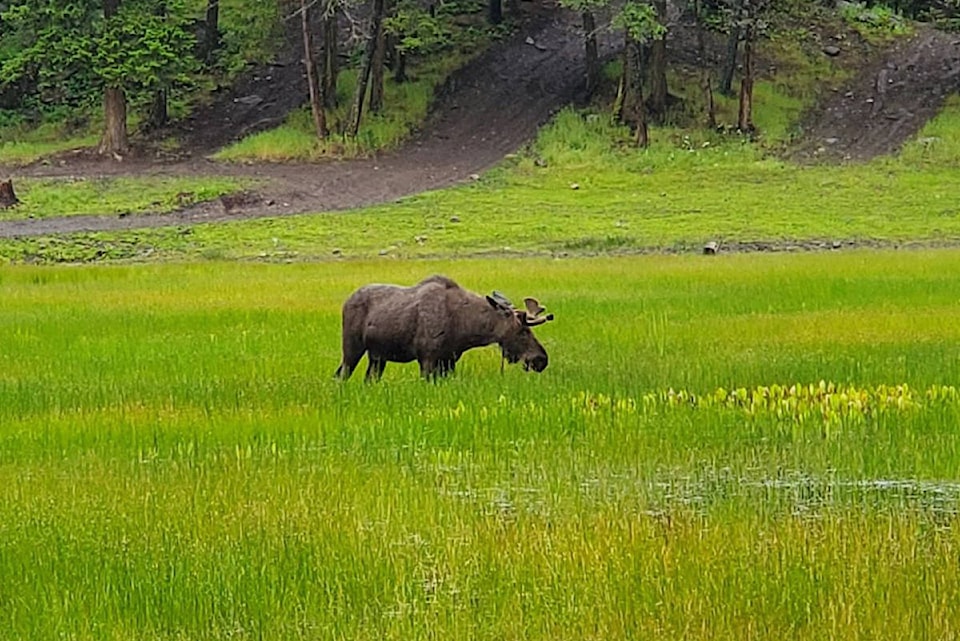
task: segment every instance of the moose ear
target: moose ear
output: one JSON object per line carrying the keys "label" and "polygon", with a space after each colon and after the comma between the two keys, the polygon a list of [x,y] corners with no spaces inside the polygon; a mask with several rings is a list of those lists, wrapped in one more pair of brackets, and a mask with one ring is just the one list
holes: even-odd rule
{"label": "moose ear", "polygon": [[503,307],[509,309],[513,309],[513,305],[511,301],[505,296],[501,292],[494,290],[491,295],[492,299],[497,302]]}
{"label": "moose ear", "polygon": [[491,306],[494,309],[502,315],[507,316],[512,313],[513,310],[506,306],[501,302],[490,296],[486,296],[486,300]]}

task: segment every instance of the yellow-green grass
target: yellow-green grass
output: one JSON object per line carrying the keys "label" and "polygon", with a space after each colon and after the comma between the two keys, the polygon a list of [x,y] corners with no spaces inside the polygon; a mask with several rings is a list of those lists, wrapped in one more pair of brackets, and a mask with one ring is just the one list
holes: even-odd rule
{"label": "yellow-green grass", "polygon": [[250,184],[250,180],[228,177],[196,177],[147,176],[143,177],[119,177],[26,179],[16,181],[15,188],[21,203],[14,207],[0,211],[0,220],[33,219],[84,215],[137,214],[160,213],[215,199],[219,196],[237,191]]}
{"label": "yellow-green grass", "polygon": [[[950,638],[960,627],[957,516],[960,406],[954,393],[928,396],[926,390],[960,381],[960,255],[949,250],[798,255],[664,256],[564,260],[378,261],[282,265],[220,263],[87,267],[2,266],[0,280],[0,639],[147,639],[680,638],[797,639]],[[339,357],[339,305],[354,287],[370,281],[410,282],[433,272],[445,272],[476,290],[538,296],[558,318],[537,330],[552,360],[541,376],[510,367],[501,376],[494,348],[467,353],[455,378],[432,385],[418,380],[415,366],[390,364],[380,385],[331,380]],[[821,417],[819,410],[761,412],[717,391],[765,388],[777,399],[821,402],[827,393],[867,399],[860,411]],[[669,388],[712,400],[671,402]],[[917,390],[910,403],[880,403],[906,389]]]}

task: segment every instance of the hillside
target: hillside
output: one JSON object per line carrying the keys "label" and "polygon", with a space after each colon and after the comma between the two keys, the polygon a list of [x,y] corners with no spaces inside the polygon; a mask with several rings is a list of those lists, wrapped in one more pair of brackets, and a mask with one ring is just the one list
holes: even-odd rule
{"label": "hillside", "polygon": [[[204,111],[183,131],[185,148],[194,152],[189,159],[167,163],[134,158],[123,162],[103,161],[83,154],[16,170],[14,177],[141,175],[228,175],[258,177],[263,183],[257,191],[167,214],[129,216],[103,215],[0,222],[0,238],[175,225],[354,208],[393,201],[407,195],[468,181],[526,143],[559,107],[582,100],[582,45],[575,16],[548,3],[527,4],[527,18],[519,31],[462,69],[449,80],[423,130],[398,151],[370,159],[312,164],[219,164],[202,158],[215,144],[224,144],[230,131],[245,131],[259,122],[271,121],[297,105],[296,65],[286,64],[272,80],[288,92],[253,108],[229,96],[220,102],[221,108]],[[956,37],[922,26],[912,38],[898,42],[860,68],[858,73],[805,119],[802,138],[787,154],[798,161],[859,161],[894,151],[938,111],[946,97],[960,89],[960,46]],[[615,52],[612,43],[604,43],[604,54]],[[269,86],[257,90],[274,96]],[[248,85],[234,91],[253,91]]]}

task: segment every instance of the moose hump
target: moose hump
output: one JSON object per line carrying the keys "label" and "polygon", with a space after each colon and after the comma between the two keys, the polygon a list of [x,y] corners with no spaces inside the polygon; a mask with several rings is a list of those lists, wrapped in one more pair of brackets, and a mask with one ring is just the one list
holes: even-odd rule
{"label": "moose hump", "polygon": [[355,291],[344,303],[342,311],[342,361],[335,374],[344,381],[350,377],[365,353],[368,358],[367,381],[378,380],[382,375],[387,362],[419,362],[421,377],[430,378],[452,374],[460,357],[466,350],[493,344],[499,345],[505,361],[521,364],[527,370],[542,372],[548,365],[547,353],[530,328],[554,319],[535,298],[524,298],[524,309],[516,309],[504,295],[495,291],[487,297],[468,291],[446,276],[434,275],[415,285],[407,287],[389,284],[369,284]]}

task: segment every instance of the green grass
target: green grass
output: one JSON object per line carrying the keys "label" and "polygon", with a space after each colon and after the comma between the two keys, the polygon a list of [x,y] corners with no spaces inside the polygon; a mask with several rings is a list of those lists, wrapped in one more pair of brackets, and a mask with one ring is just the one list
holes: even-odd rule
{"label": "green grass", "polygon": [[758,148],[735,137],[667,129],[657,130],[652,148],[637,151],[627,145],[628,133],[599,116],[563,110],[529,150],[469,185],[415,196],[393,204],[357,211],[296,216],[178,229],[148,230],[0,241],[0,259],[8,261],[76,261],[149,255],[167,258],[251,258],[273,260],[327,260],[343,257],[353,258],[458,257],[491,254],[535,254],[551,256],[672,250],[697,251],[704,242],[776,242],[783,245],[852,240],[868,244],[955,243],[960,239],[960,186],[953,178],[960,156],[960,102],[956,98],[896,157],[878,159],[868,164],[843,166],[799,166],[763,156]]}
{"label": "green grass", "polygon": [[[951,637],[959,626],[956,517],[960,406],[953,400],[929,401],[919,390],[960,380],[960,258],[952,251],[769,256],[657,257],[500,261],[419,261],[278,265],[231,263],[52,268],[0,267],[0,597],[3,639],[452,638],[660,638],[841,639]],[[339,304],[356,285],[375,280],[410,282],[432,272],[446,272],[479,291],[497,288],[514,298],[536,294],[558,318],[538,331],[552,359],[542,376],[510,368],[502,375],[493,348],[467,353],[455,378],[432,385],[418,380],[415,366],[391,364],[380,385],[332,381],[338,355]],[[917,404],[824,420],[816,413],[759,413],[734,404],[675,405],[644,400],[672,387],[705,396],[723,389],[821,381],[862,389],[903,383],[918,391]]]}
{"label": "green grass", "polygon": [[841,6],[840,13],[844,20],[863,37],[869,41],[880,43],[911,33],[912,27],[909,22],[895,9],[881,3],[868,7],[866,3],[860,2],[851,2]]}
{"label": "green grass", "polygon": [[314,161],[326,158],[352,158],[398,147],[409,135],[411,131],[425,120],[434,89],[453,68],[453,61],[445,61],[444,65],[435,65],[418,73],[413,81],[397,84],[390,78],[385,83],[385,110],[380,114],[365,114],[360,130],[356,138],[338,132],[346,127],[357,73],[351,69],[340,74],[340,106],[327,114],[328,126],[332,132],[327,139],[321,141],[316,138],[309,109],[302,109],[291,114],[284,125],[249,136],[215,154],[214,159],[226,161]]}
{"label": "green grass", "polygon": [[[676,129],[657,129],[653,148],[638,152],[604,118],[563,111],[529,150],[469,186],[368,210],[195,227],[1,241],[0,261],[203,260],[146,265],[0,266],[0,639],[784,639],[952,638],[960,634],[957,509],[959,503],[960,255],[953,251],[874,251],[764,255],[569,256],[696,248],[705,240],[879,239],[888,242],[956,242],[957,101],[897,157],[854,167],[792,167],[737,139]],[[495,348],[468,352],[452,380],[420,382],[415,365],[390,364],[381,384],[337,383],[340,304],[356,286],[377,280],[410,283],[439,271],[471,288],[540,298],[558,318],[537,331],[552,360],[541,376],[501,367]],[[46,192],[51,215],[68,193],[71,213],[168,199],[182,187],[163,183],[149,197],[134,183],[67,186],[18,181],[34,201]],[[462,259],[483,254],[538,254],[526,259]],[[279,265],[217,258],[295,261]]]}
{"label": "green grass", "polygon": [[237,191],[247,184],[245,180],[227,177],[149,177],[129,177],[25,179],[16,181],[15,186],[21,203],[15,207],[0,211],[0,220],[35,219],[71,216],[117,214],[144,214],[165,212],[211,200],[225,194]]}
{"label": "green grass", "polygon": [[97,144],[99,136],[89,131],[73,132],[66,131],[62,124],[47,124],[31,129],[10,126],[0,129],[0,163],[15,166],[26,165],[56,153],[93,146]]}

